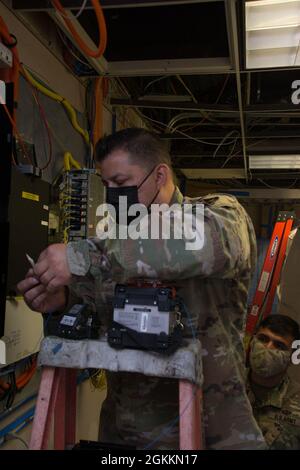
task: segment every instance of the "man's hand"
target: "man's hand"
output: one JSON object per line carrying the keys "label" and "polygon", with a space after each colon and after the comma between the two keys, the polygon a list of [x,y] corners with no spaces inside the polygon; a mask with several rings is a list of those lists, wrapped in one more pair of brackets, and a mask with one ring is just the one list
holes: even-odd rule
{"label": "man's hand", "polygon": [[38,279],[34,277],[34,273],[32,269],[30,269],[27,274],[26,279],[20,282],[17,287],[19,291],[23,296],[26,303],[32,310],[43,313],[48,312],[61,311],[65,308],[67,301],[67,296],[66,287],[62,287],[58,288],[55,292],[51,293],[47,292],[46,287],[39,283]]}
{"label": "man's hand", "polygon": [[54,292],[58,289],[69,284],[71,280],[71,275],[67,260],[66,249],[66,244],[53,244],[41,253],[33,269],[34,275],[49,293]]}

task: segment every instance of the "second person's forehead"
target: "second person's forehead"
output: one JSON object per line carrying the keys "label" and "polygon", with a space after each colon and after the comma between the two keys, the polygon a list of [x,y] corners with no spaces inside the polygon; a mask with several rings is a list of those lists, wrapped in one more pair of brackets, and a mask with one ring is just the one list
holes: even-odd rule
{"label": "second person's forehead", "polygon": [[270,336],[272,338],[281,338],[283,337],[279,334],[274,333],[267,327],[263,327],[258,330],[258,334],[264,334]]}
{"label": "second person's forehead", "polygon": [[258,335],[264,335],[268,336],[271,340],[272,341],[277,341],[282,342],[286,344],[288,344],[292,338],[282,335],[274,333],[266,327],[264,327],[260,329],[259,328]]}

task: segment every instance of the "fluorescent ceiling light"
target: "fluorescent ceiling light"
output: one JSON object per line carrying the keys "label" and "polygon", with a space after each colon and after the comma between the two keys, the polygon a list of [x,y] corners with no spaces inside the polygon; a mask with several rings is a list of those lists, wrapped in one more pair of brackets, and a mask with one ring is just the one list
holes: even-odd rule
{"label": "fluorescent ceiling light", "polygon": [[246,1],[245,7],[246,43],[246,69],[282,67],[293,67],[300,66],[300,0],[263,0],[259,1]]}
{"label": "fluorescent ceiling light", "polygon": [[251,6],[262,6],[271,5],[289,3],[296,2],[299,0],[258,0],[254,1],[250,0],[246,0],[246,2],[250,3],[251,1]]}
{"label": "fluorescent ceiling light", "polygon": [[252,169],[300,169],[300,155],[249,155],[249,168]]}

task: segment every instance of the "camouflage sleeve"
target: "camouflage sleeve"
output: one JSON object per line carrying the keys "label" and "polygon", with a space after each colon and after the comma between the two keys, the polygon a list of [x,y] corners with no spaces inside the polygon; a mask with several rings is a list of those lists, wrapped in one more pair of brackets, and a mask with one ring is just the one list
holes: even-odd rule
{"label": "camouflage sleeve", "polygon": [[81,303],[82,299],[81,298],[71,287],[67,287],[67,301],[66,305],[64,309],[64,312],[68,312],[71,308],[73,305]]}
{"label": "camouflage sleeve", "polygon": [[76,280],[77,276],[92,279],[102,279],[108,278],[118,281],[121,275],[123,280],[138,278],[153,278],[170,281],[198,276],[205,277],[230,278],[237,277],[242,270],[251,270],[250,246],[254,244],[253,240],[255,236],[251,222],[241,205],[233,198],[225,197],[225,201],[204,206],[204,217],[199,230],[203,230],[203,246],[197,249],[187,249],[186,239],[174,239],[171,222],[171,239],[108,240],[104,241],[94,237],[83,241],[68,243],[67,253],[70,269]]}

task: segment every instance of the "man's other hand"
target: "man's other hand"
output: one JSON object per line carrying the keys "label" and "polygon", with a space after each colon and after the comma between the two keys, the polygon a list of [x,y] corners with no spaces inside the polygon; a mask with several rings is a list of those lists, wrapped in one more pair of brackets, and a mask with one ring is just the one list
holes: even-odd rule
{"label": "man's other hand", "polygon": [[53,244],[41,253],[33,269],[34,275],[39,281],[39,282],[45,286],[47,292],[54,292],[58,289],[69,284],[71,280],[71,275],[67,259],[67,248],[65,244]]}
{"label": "man's other hand", "polygon": [[29,308],[33,310],[41,313],[59,311],[63,311],[66,305],[67,301],[67,289],[64,287],[57,288],[55,292],[47,292],[46,287],[42,284],[39,283],[38,279],[34,277],[34,273],[32,269],[30,269],[27,274],[26,278],[19,283],[17,287],[19,291],[23,296],[25,301]]}

